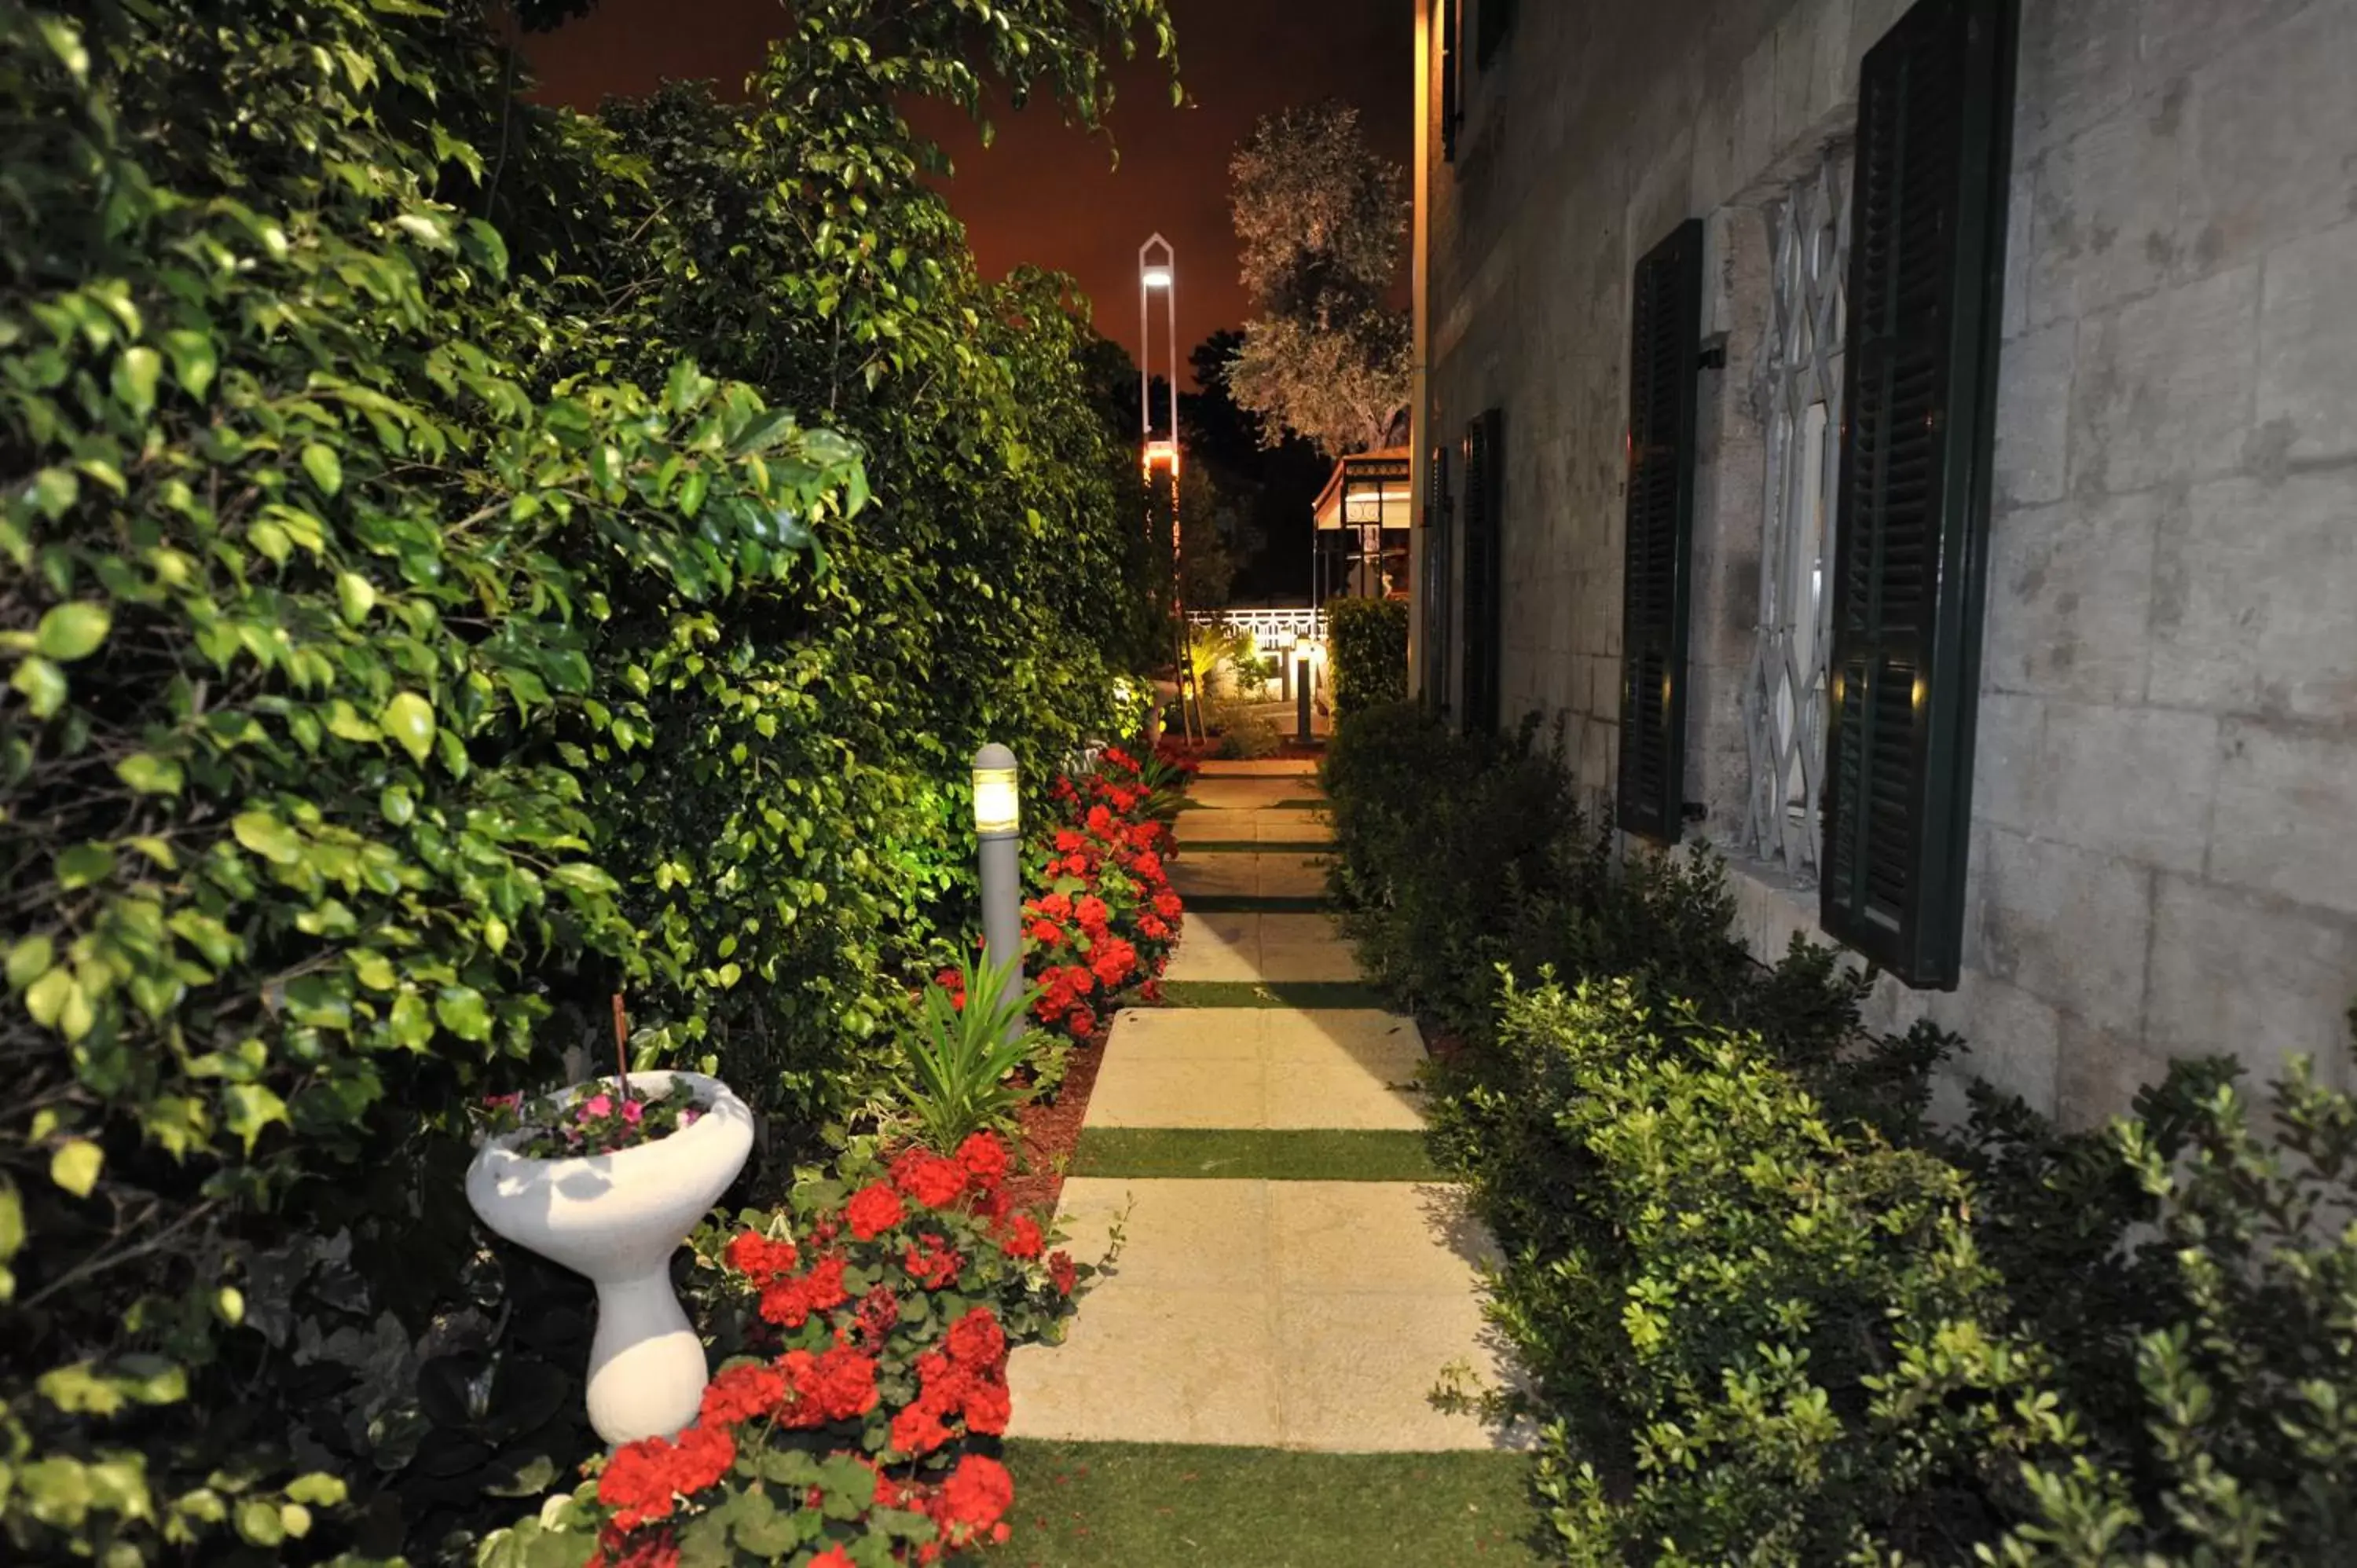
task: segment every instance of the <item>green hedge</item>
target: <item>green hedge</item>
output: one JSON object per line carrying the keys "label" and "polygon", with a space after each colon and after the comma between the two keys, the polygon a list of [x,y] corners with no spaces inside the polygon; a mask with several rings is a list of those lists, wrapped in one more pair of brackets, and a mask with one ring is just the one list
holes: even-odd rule
{"label": "green hedge", "polygon": [[780,1153],[886,1081],[909,978],[963,945],[971,918],[966,757],[985,736],[1012,745],[1035,779],[1113,723],[1150,616],[1132,470],[1093,379],[1098,341],[1044,275],[984,284],[897,104],[911,91],[974,105],[990,76],[1097,118],[1108,98],[1095,46],[1168,30],[1159,0],[1014,0],[971,35],[962,16],[849,0],[797,5],[746,108],[678,92],[599,121],[533,107],[489,8],[355,0],[70,6],[0,0],[0,438],[7,698],[0,712],[0,853],[13,899],[0,1044],[15,1071],[0,1152],[0,1555],[135,1562],[242,1550],[287,1562],[346,1550],[463,1552],[468,1505],[485,1487],[528,1495],[565,1398],[503,1373],[493,1417],[417,1371],[439,1346],[519,1366],[519,1261],[479,1248],[458,1197],[460,1111],[473,1095],[546,1082],[626,992],[641,1058],[713,1067],[774,1118]]}
{"label": "green hedge", "polygon": [[1549,1431],[1539,1474],[1567,1562],[1676,1563],[2335,1563],[2357,1557],[2357,1102],[2295,1070],[2262,1099],[2239,1090],[2230,1059],[2179,1063],[2113,1126],[2070,1134],[1982,1086],[1962,1127],[1931,1124],[1929,1075],[1957,1042],[1925,1028],[1892,1040],[1859,1028],[1864,979],[1802,943],[1772,969],[1754,964],[1733,940],[1722,873],[1707,856],[1671,859],[1638,849],[1616,865],[1609,830],[1583,819],[1560,761],[1534,736],[1466,739],[1401,705],[1343,725],[1327,763],[1345,920],[1372,971],[1462,1046],[1440,1075],[1432,1131],[1438,1161],[1463,1177],[1511,1259],[1494,1282],[1491,1314],[1532,1373]]}
{"label": "green hedge", "polygon": [[1326,607],[1334,683],[1334,711],[1337,720],[1373,706],[1403,701],[1407,695],[1409,619],[1407,604],[1385,599],[1341,598],[1329,601]]}

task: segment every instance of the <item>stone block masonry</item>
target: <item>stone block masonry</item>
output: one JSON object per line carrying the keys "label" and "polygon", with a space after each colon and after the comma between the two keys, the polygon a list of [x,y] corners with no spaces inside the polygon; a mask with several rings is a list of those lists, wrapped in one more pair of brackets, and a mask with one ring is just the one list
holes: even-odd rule
{"label": "stone block masonry", "polygon": [[[2330,1082],[2352,1083],[2342,1012],[2357,991],[2357,0],[2021,0],[2005,306],[1964,983],[1944,994],[1879,983],[1874,1017],[1894,1027],[1928,1015],[1968,1036],[1973,1069],[2076,1123],[2118,1112],[2172,1053],[2229,1051],[2265,1074],[2293,1050],[2323,1058]],[[1738,700],[1753,639],[1764,457],[1750,375],[1765,329],[1766,201],[1852,130],[1858,59],[1905,8],[1901,0],[1601,0],[1594,5],[1524,5],[1497,61],[1469,78],[1457,162],[1430,171],[1430,428],[1446,435],[1487,406],[1506,413],[1505,705],[1561,715],[1582,786],[1608,793],[1617,760],[1628,282],[1635,258],[1685,216],[1707,220],[1711,259],[1705,331],[1727,334],[1727,369],[1703,372],[1687,789],[1721,843],[1740,820],[1747,771]],[[1744,924],[1763,954],[1815,926],[1813,889],[1738,867]]]}

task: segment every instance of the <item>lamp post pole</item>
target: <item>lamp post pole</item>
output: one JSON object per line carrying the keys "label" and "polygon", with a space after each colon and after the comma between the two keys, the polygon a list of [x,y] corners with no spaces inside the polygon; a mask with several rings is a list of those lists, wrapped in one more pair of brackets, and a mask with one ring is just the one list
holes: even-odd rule
{"label": "lamp post pole", "polygon": [[[1192,690],[1187,642],[1187,628],[1179,575],[1179,444],[1178,421],[1175,248],[1157,231],[1139,249],[1140,329],[1139,348],[1142,464],[1148,486],[1157,486],[1167,474],[1167,496],[1169,511],[1170,600],[1182,726],[1191,736],[1200,728],[1200,695]],[[1166,388],[1165,433],[1157,437],[1151,392],[1153,371],[1152,303],[1158,294],[1164,303]],[[1156,501],[1148,501],[1149,530],[1156,514]]]}
{"label": "lamp post pole", "polygon": [[[1019,843],[1020,822],[1017,762],[1010,748],[995,742],[983,746],[973,757],[974,809],[979,848],[979,866],[984,930],[984,962],[999,972],[1010,993],[1019,992],[1021,980]],[[1023,1021],[1019,1012],[1009,1026],[1009,1037],[1021,1031]]]}
{"label": "lamp post pole", "polygon": [[1312,655],[1313,644],[1305,639],[1296,646],[1294,682],[1297,709],[1298,740],[1305,746],[1312,741],[1313,677]]}

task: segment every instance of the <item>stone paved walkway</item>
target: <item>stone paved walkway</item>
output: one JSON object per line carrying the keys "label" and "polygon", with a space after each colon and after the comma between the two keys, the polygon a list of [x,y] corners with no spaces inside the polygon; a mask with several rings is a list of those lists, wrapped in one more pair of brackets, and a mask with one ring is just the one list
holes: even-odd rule
{"label": "stone paved walkway", "polygon": [[[1278,1447],[1333,1452],[1433,1452],[1517,1446],[1527,1437],[1435,1410],[1427,1397],[1447,1366],[1466,1366],[1488,1387],[1503,1378],[1480,1312],[1475,1271],[1493,1249],[1453,1186],[1409,1181],[1175,1179],[1098,1175],[1067,1180],[1059,1213],[1076,1257],[1099,1253],[1115,1224],[1126,1237],[1120,1265],[1086,1300],[1065,1345],[1018,1349],[1011,1364],[1016,1437]],[[1084,1123],[1083,1147],[1091,1129],[1338,1130],[1393,1137],[1423,1123],[1415,1077],[1426,1051],[1413,1019],[1379,1011],[1267,1005],[1130,1009],[1116,1018]],[[1222,912],[1189,915],[1169,981],[1355,981],[1351,951],[1325,914],[1227,908],[1260,897],[1292,903],[1323,893],[1314,851],[1256,852],[1249,845],[1322,842],[1321,815],[1295,804],[1318,794],[1309,764],[1208,767],[1178,828],[1182,852],[1172,871],[1182,897],[1210,897]]]}

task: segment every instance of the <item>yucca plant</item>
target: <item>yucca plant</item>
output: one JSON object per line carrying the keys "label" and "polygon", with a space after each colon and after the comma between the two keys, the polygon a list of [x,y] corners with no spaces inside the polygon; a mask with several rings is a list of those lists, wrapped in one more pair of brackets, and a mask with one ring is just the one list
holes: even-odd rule
{"label": "yucca plant", "polygon": [[976,1131],[1010,1128],[1015,1112],[1035,1093],[1034,1084],[1015,1081],[1013,1075],[1046,1050],[1046,1037],[1029,1023],[1039,989],[1023,983],[1019,970],[986,962],[964,964],[952,972],[956,983],[929,983],[921,997],[919,1020],[908,1046],[909,1069],[901,1086],[925,1144],[949,1153]]}

